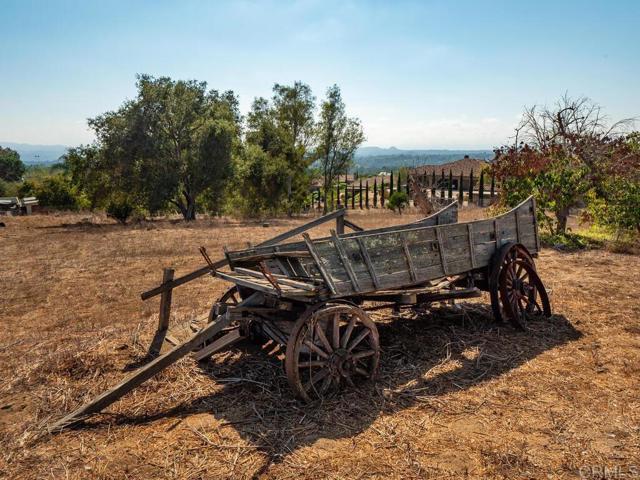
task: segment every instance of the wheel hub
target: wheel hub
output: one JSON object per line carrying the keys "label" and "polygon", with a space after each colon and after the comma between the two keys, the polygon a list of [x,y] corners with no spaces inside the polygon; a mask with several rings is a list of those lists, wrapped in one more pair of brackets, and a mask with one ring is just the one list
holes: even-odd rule
{"label": "wheel hub", "polygon": [[348,361],[350,357],[349,353],[346,349],[340,348],[335,350],[334,351],[329,360],[329,367],[332,373],[333,374],[337,374],[344,377],[348,375],[349,367],[349,361]]}

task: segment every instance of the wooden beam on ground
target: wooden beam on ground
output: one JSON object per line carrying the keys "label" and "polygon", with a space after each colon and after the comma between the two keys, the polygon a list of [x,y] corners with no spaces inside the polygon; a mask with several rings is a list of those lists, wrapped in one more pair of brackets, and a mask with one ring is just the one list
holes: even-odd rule
{"label": "wooden beam on ground", "polygon": [[207,346],[193,353],[192,357],[199,362],[204,360],[214,354],[242,340],[246,337],[241,334],[239,328],[236,328],[213,342]]}
{"label": "wooden beam on ground", "polygon": [[[214,269],[221,268],[227,264],[227,258],[214,261],[212,267],[208,266],[203,267],[188,274],[161,285],[141,294],[142,300],[146,300],[190,281],[210,273]],[[276,236],[255,246],[257,247],[273,245],[300,234],[312,228],[339,217],[344,217],[345,209],[340,209],[320,217],[300,226]]]}
{"label": "wooden beam on ground", "polygon": [[[232,322],[231,308],[223,315],[218,316],[216,320],[210,323],[190,338],[131,374],[124,380],[115,386],[69,414],[48,428],[50,432],[58,432],[80,422],[92,414],[99,412],[113,403],[130,391],[180,359],[195,349],[200,347],[205,341],[211,338],[228,326]],[[247,306],[260,305],[263,301],[263,295],[256,292],[241,302],[238,306]]]}
{"label": "wooden beam on ground", "polygon": [[188,340],[170,350],[136,371],[115,386],[69,414],[50,427],[50,432],[59,431],[78,423],[90,415],[99,412],[119,399],[127,393],[183,357],[231,323],[231,315],[223,315],[202,329]]}

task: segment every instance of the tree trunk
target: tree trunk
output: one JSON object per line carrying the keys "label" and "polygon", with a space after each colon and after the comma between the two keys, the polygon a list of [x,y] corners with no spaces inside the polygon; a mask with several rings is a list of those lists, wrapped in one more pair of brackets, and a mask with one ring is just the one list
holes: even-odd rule
{"label": "tree trunk", "polygon": [[568,217],[571,209],[565,207],[556,211],[555,214],[557,221],[556,230],[556,234],[565,234],[566,232]]}
{"label": "tree trunk", "polygon": [[196,219],[196,206],[195,197],[191,195],[187,192],[183,190],[182,195],[184,196],[185,204],[180,200],[172,201],[178,208],[183,216],[184,221],[191,221]]}

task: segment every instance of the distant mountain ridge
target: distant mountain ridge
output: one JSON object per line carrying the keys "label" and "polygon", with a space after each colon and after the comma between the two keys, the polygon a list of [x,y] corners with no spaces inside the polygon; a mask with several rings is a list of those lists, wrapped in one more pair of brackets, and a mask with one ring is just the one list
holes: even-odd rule
{"label": "distant mountain ridge", "polygon": [[64,155],[69,147],[64,145],[43,145],[8,142],[0,141],[0,146],[7,148],[10,148],[18,152],[22,161],[27,164],[40,164],[55,163],[59,161],[60,157]]}
{"label": "distant mountain ridge", "polygon": [[424,165],[438,165],[462,159],[467,155],[471,158],[482,160],[490,160],[494,158],[494,152],[491,150],[457,150],[439,149],[405,150],[399,149],[395,147],[385,148],[371,146],[373,147],[361,147],[356,153],[354,161],[356,170],[365,173],[375,173],[379,171],[383,171],[396,170],[402,167],[414,167]]}
{"label": "distant mountain ridge", "polygon": [[400,149],[393,146],[388,148],[373,146],[365,146],[358,149],[355,154],[356,158],[360,157],[381,156],[415,155],[447,155],[452,154],[473,156],[475,153],[484,155],[488,153],[494,154],[492,150],[474,149],[465,150],[461,149]]}

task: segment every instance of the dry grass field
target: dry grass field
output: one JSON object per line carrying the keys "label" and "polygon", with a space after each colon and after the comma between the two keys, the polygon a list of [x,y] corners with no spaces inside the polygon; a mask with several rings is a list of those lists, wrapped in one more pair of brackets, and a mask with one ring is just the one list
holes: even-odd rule
{"label": "dry grass field", "polygon": [[[0,378],[0,477],[15,479],[53,478],[148,479],[265,478],[627,478],[640,477],[640,257],[593,250],[569,254],[543,249],[537,266],[549,290],[555,315],[548,321],[533,323],[530,332],[521,332],[492,322],[487,298],[455,308],[441,306],[429,311],[375,311],[383,349],[379,380],[319,404],[302,404],[291,397],[281,363],[251,344],[220,355],[204,368],[185,358],[80,427],[54,436],[43,434],[46,425],[118,381],[144,358],[157,321],[158,297],[142,303],[139,293],[160,283],[163,266],[174,266],[178,275],[203,265],[197,248],[203,244],[215,259],[225,245],[240,247],[247,241],[256,243],[305,220],[273,220],[270,227],[234,220],[202,219],[190,225],[177,220],[159,220],[122,227],[105,218],[68,214],[2,219],[8,225],[0,230]],[[205,317],[210,305],[229,285],[208,276],[175,290],[172,323]],[[388,213],[354,214],[354,221],[367,227],[406,222],[415,216]],[[466,217],[482,213],[465,209]]]}

